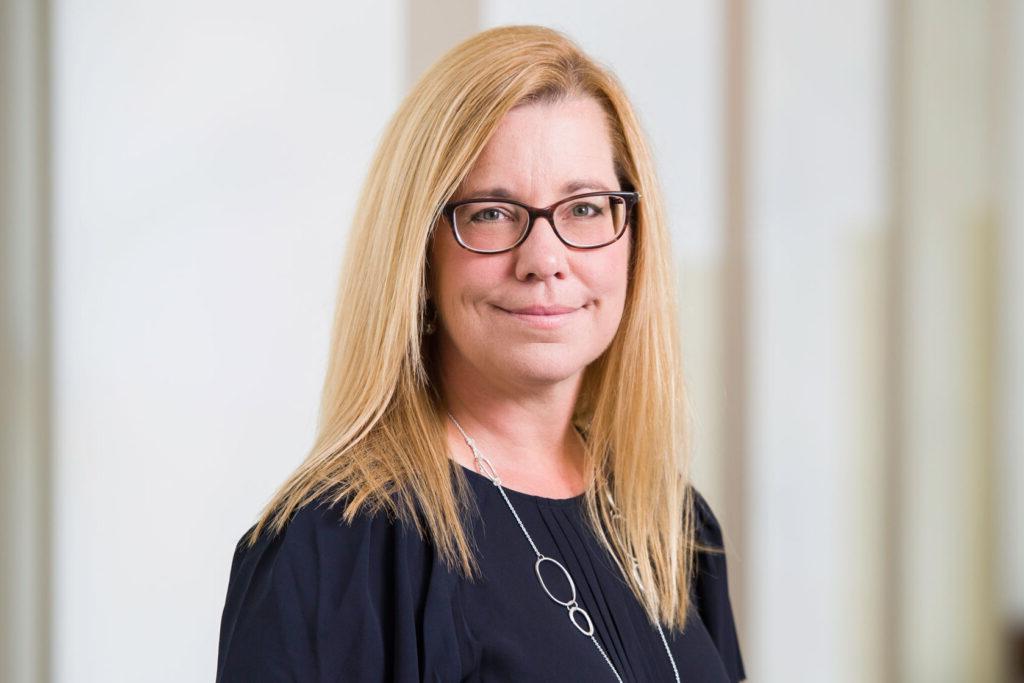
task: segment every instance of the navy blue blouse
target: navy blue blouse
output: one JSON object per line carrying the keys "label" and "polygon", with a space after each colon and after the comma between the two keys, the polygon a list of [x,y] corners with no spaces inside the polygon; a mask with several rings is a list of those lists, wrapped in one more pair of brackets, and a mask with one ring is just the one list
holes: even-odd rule
{"label": "navy blue blouse", "polygon": [[[536,579],[533,551],[496,487],[482,475],[462,466],[480,509],[471,529],[483,578],[469,582],[446,568],[429,542],[422,540],[413,527],[382,514],[357,516],[350,526],[339,519],[339,510],[310,504],[298,510],[278,536],[263,535],[251,549],[239,542],[234,554],[221,624],[217,673],[217,683],[373,681],[615,681],[615,677],[593,642],[569,622],[566,609],[549,599]],[[540,551],[563,562],[577,586],[577,602],[590,613],[598,640],[624,681],[675,681],[672,668],[659,635],[587,524],[580,497],[551,499],[504,489]],[[687,683],[733,682],[746,679],[728,593],[725,554],[700,553],[698,575],[692,586],[692,607],[683,631],[664,629],[682,680]],[[698,536],[705,544],[722,547],[721,529],[705,499],[697,492]],[[552,591],[570,590],[555,568]]]}

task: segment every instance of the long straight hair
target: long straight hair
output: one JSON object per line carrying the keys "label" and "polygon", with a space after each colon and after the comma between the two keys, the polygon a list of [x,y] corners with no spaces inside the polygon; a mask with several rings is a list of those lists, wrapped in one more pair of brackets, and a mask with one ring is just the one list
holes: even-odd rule
{"label": "long straight hair", "polygon": [[428,245],[443,206],[456,191],[505,114],[518,105],[592,96],[606,112],[620,184],[643,193],[632,222],[633,240],[626,300],[619,328],[607,350],[585,369],[572,421],[586,434],[585,503],[587,521],[616,562],[650,619],[682,631],[689,606],[689,590],[696,562],[695,513],[689,478],[689,422],[678,327],[672,253],[652,158],[633,110],[619,82],[562,33],[538,26],[509,26],[483,31],[452,49],[421,77],[387,126],[362,189],[341,274],[316,439],[305,460],[272,497],[247,538],[253,544],[265,529],[279,533],[296,509],[315,500],[340,506],[345,523],[360,513],[381,512],[408,521],[429,538],[446,565],[472,580],[479,572],[467,523],[474,506],[466,475],[448,454],[445,410],[440,401],[433,336],[423,336]]}

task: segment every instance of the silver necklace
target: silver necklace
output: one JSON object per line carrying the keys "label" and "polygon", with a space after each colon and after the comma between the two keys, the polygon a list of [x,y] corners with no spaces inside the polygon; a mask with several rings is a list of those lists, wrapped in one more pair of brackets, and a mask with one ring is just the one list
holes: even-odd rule
{"label": "silver necklace", "polygon": [[[474,440],[469,436],[449,411],[448,415],[460,432],[473,453],[478,470],[492,482],[501,494],[537,557],[535,569],[539,583],[550,599],[567,609],[570,622],[584,635],[589,637],[614,674],[619,683],[624,682],[594,635],[595,629],[589,613],[578,604],[575,583],[565,566],[559,561],[540,552],[524,525],[501,484],[501,480],[493,466],[479,451]],[[548,588],[541,573],[541,565],[545,562],[550,562],[560,569],[568,581],[571,589],[571,597],[568,601],[558,599]],[[660,623],[656,622],[657,628],[674,673],[676,683],[681,683],[678,670]],[[640,583],[637,569],[639,564],[633,559],[634,578]]]}

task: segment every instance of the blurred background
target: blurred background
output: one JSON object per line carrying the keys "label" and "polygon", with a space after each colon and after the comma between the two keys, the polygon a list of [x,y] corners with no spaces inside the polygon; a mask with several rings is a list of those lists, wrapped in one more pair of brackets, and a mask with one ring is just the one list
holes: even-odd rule
{"label": "blurred background", "polygon": [[539,23],[563,30],[620,76],[652,141],[671,214],[695,432],[694,477],[725,528],[733,604],[751,682],[960,682],[1024,680],[1024,41],[1024,4],[1018,0],[729,0],[544,2],[533,0],[335,2],[0,0],[0,682],[211,681],[233,545],[312,443],[338,270],[356,195],[383,126],[416,77],[446,49],[480,29],[507,23]]}

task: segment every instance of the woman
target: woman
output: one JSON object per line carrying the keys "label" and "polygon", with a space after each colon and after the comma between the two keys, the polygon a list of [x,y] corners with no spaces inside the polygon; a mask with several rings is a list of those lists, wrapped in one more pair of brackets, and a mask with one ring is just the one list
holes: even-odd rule
{"label": "woman", "polygon": [[567,681],[736,681],[745,678],[728,596],[721,532],[712,511],[688,481],[686,415],[670,262],[670,246],[652,163],[633,111],[616,81],[561,34],[541,27],[506,27],[483,32],[449,51],[416,85],[386,130],[362,193],[344,266],[316,443],[302,466],[285,482],[235,550],[221,630],[217,681]]}

